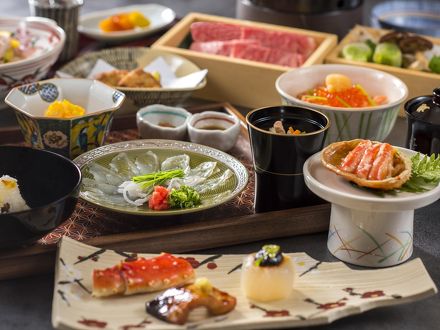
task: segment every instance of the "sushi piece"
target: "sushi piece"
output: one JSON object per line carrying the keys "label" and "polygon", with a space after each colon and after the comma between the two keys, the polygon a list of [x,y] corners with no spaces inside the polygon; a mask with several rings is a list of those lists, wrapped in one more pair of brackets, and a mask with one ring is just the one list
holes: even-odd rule
{"label": "sushi piece", "polygon": [[183,258],[179,258],[167,253],[162,253],[160,256],[148,259],[144,258],[139,258],[133,261],[122,262],[118,265],[106,269],[93,271],[93,296],[98,297],[103,297],[115,295],[129,295],[144,292],[151,292],[163,290],[171,287],[183,285],[192,282],[195,277],[195,273],[190,263]]}
{"label": "sushi piece", "polygon": [[241,283],[242,289],[248,298],[257,301],[264,302],[283,299],[287,298],[290,294],[293,287],[295,276],[294,266],[290,257],[283,254],[279,246],[275,245],[265,245],[256,254],[252,254],[246,257],[242,265]]}
{"label": "sushi piece", "polygon": [[14,178],[7,175],[3,175],[0,179],[0,214],[16,212],[24,211],[30,209],[26,202],[21,195],[17,180]]}
{"label": "sushi piece", "polygon": [[194,284],[186,285],[180,288],[173,288],[169,289],[151,301],[146,303],[146,311],[153,316],[170,323],[182,325],[187,322],[190,312],[194,309],[200,307],[205,307],[211,315],[222,315],[228,313],[234,309],[236,305],[236,298],[212,286],[208,279],[204,278],[198,278]]}

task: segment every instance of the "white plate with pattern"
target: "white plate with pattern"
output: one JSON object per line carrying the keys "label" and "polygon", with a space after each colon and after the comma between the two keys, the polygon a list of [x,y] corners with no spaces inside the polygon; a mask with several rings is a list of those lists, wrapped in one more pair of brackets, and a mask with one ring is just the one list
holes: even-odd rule
{"label": "white plate with pattern", "polygon": [[[64,237],[60,243],[56,263],[55,284],[52,315],[52,325],[58,329],[146,329],[150,330],[167,329],[265,329],[289,327],[299,327],[329,323],[340,318],[360,313],[375,308],[412,302],[435,294],[437,289],[420,259],[416,259],[392,268],[368,270],[352,270],[341,262],[330,263],[317,261],[304,253],[295,253],[289,254],[293,259],[297,275],[296,281],[289,298],[271,303],[252,303],[240,291],[240,268],[244,255],[180,255],[185,258],[192,258],[197,276],[206,277],[218,288],[236,297],[238,302],[235,310],[225,315],[214,317],[207,316],[203,310],[195,310],[186,325],[182,326],[173,325],[157,319],[145,312],[145,303],[160,293],[142,294],[102,299],[91,297],[92,281],[91,275],[93,270],[113,266],[133,254],[112,251],[89,246],[69,238]],[[152,257],[152,254],[140,254],[144,257]]]}

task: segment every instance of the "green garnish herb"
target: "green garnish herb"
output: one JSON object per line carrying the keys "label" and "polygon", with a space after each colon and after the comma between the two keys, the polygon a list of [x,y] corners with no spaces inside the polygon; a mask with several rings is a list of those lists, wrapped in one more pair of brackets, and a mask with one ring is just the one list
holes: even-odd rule
{"label": "green garnish herb", "polygon": [[334,97],[345,107],[349,108],[352,106],[349,103],[340,97],[338,96]]}
{"label": "green garnish herb", "polygon": [[257,252],[255,256],[254,265],[258,267],[259,266],[264,266],[275,265],[279,264],[282,260],[281,248],[277,245],[264,245],[261,250]]}
{"label": "green garnish herb", "polygon": [[371,98],[364,88],[359,84],[356,84],[355,86],[367,99],[370,105],[371,106],[375,106],[377,105],[373,99],[371,99]]}
{"label": "green garnish herb", "polygon": [[324,101],[328,101],[329,100],[325,97],[312,95],[304,95],[302,96],[308,100]]}
{"label": "green garnish herb", "polygon": [[139,184],[142,189],[147,189],[159,185],[163,185],[169,180],[176,177],[183,178],[184,174],[183,170],[179,169],[175,169],[177,170],[162,171],[146,174],[147,175],[136,176],[132,178],[132,181]]}
{"label": "green garnish herb", "polygon": [[422,192],[430,190],[436,187],[440,182],[440,154],[436,157],[434,153],[430,156],[422,156],[418,153],[411,157],[412,167],[412,173],[411,178],[398,190],[409,192]]}
{"label": "green garnish herb", "polygon": [[201,199],[199,194],[196,190],[191,187],[183,185],[178,189],[172,189],[168,197],[168,201],[171,208],[191,208],[201,204]]}

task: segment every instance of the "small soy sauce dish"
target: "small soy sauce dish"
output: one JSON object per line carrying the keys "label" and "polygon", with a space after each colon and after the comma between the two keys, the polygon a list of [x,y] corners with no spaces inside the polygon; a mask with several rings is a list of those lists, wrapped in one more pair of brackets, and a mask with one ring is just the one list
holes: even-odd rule
{"label": "small soy sauce dish", "polygon": [[[312,155],[322,150],[330,122],[326,115],[318,111],[304,107],[282,105],[260,108],[249,112],[246,117],[251,146],[254,168],[256,174],[255,195],[255,212],[264,212],[319,204],[323,202],[306,187],[303,175],[303,164]],[[282,125],[287,132],[291,126],[295,134],[278,133],[271,129],[276,121],[281,121]]]}

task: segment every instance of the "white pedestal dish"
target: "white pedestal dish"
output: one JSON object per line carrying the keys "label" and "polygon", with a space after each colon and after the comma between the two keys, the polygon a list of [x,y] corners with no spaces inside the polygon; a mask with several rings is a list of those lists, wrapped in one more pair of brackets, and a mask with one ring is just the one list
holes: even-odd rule
{"label": "white pedestal dish", "polygon": [[[320,197],[332,203],[329,233],[327,246],[330,252],[339,259],[352,264],[370,267],[384,267],[396,265],[405,261],[411,256],[413,248],[413,228],[414,210],[433,203],[440,198],[440,185],[430,191],[419,193],[400,192],[381,196],[361,188],[330,171],[321,164],[321,153],[317,153],[308,159],[304,165],[304,176],[306,184],[310,190]],[[414,152],[410,150],[399,148],[401,152],[411,156]]]}

